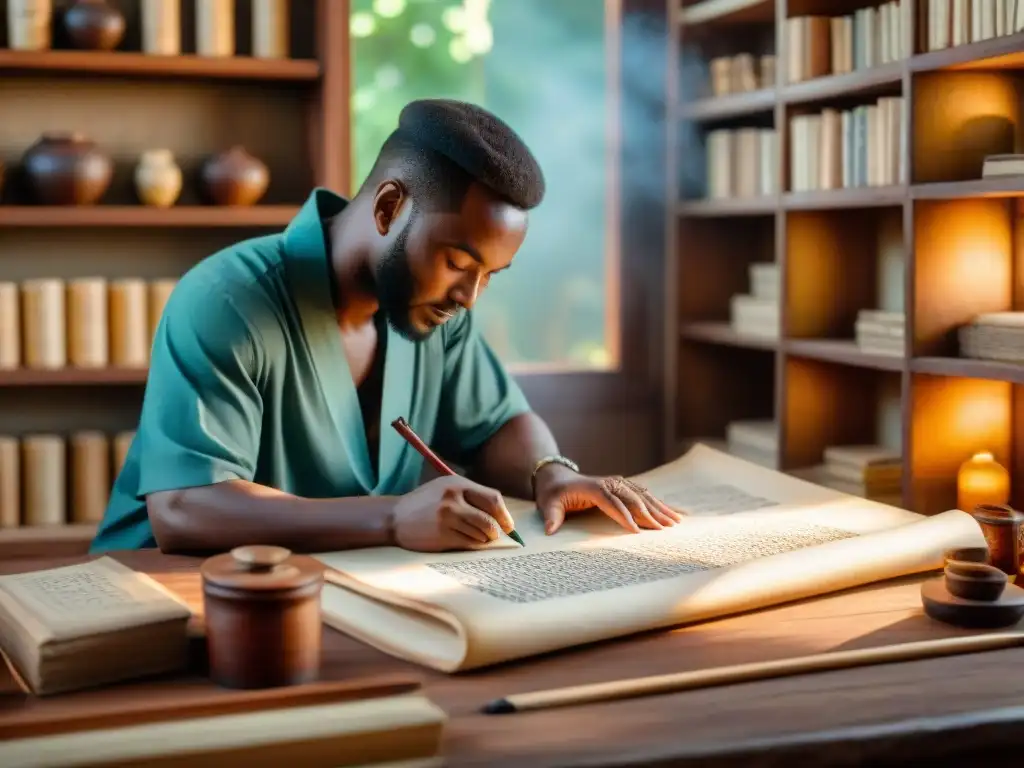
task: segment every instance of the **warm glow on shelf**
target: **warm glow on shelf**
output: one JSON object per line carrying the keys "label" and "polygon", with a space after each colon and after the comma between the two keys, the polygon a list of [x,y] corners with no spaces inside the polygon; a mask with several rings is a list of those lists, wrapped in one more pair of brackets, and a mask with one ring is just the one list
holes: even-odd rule
{"label": "warm glow on shelf", "polygon": [[913,155],[914,183],[927,183],[979,177],[981,162],[985,155],[1013,152],[1016,129],[1020,113],[1020,100],[1015,80],[998,73],[967,72],[928,74],[916,79],[914,88]]}
{"label": "warm glow on shelf", "polygon": [[969,199],[965,200],[918,202],[915,206],[915,260],[917,265],[915,280],[915,335],[919,343],[917,354],[949,354],[945,349],[950,334],[979,314],[1009,310],[1013,300],[1013,229],[1009,202],[997,199]]}

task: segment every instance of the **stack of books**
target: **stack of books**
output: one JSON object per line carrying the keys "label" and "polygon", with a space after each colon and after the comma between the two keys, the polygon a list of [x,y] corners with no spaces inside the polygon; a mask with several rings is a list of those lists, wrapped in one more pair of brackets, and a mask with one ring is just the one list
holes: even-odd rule
{"label": "stack of books", "polygon": [[707,156],[707,196],[711,199],[747,198],[773,195],[778,191],[777,156],[777,137],[774,128],[746,128],[709,130],[706,140]]}
{"label": "stack of books", "polygon": [[780,334],[780,308],[779,269],[776,263],[756,263],[749,266],[750,294],[733,295],[730,302],[731,323],[733,330],[738,334],[777,339]]}
{"label": "stack of books", "polygon": [[965,357],[1010,362],[1024,362],[1024,312],[998,312],[978,315],[969,323],[961,327],[958,331],[961,356]]}
{"label": "stack of books", "polygon": [[894,312],[878,310],[860,310],[855,325],[856,342],[860,351],[866,354],[903,357],[905,348],[905,314],[901,312]]}
{"label": "stack of books", "polygon": [[726,433],[727,451],[736,457],[774,469],[778,468],[779,452],[778,427],[774,420],[738,420],[728,424]]}
{"label": "stack of books", "polygon": [[755,57],[748,53],[712,58],[709,64],[711,80],[711,94],[716,97],[774,87],[776,79],[775,75],[776,67],[774,54],[761,56],[755,61]]}
{"label": "stack of books", "polygon": [[840,492],[893,506],[902,506],[902,458],[900,452],[880,445],[839,445],[827,447],[824,452],[824,463],[798,474],[805,479]]}

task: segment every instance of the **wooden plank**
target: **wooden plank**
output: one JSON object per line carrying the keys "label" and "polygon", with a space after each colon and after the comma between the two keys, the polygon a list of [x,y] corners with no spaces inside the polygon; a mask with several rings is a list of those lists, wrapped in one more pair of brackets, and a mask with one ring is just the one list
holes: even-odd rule
{"label": "wooden plank", "polygon": [[759,197],[747,197],[693,200],[682,200],[678,206],[678,214],[682,216],[715,218],[720,217],[765,216],[774,215],[779,199],[775,196],[761,196]]}
{"label": "wooden plank", "polygon": [[79,51],[64,50],[30,51],[0,49],[0,71],[8,75],[29,73],[79,75],[107,75],[140,78],[152,77],[227,80],[314,82],[320,78],[320,66],[316,60],[290,59],[265,59],[250,57],[205,57],[196,55],[160,56],[131,52]]}
{"label": "wooden plank", "polygon": [[352,83],[351,40],[349,33],[350,0],[318,0],[318,53],[323,74],[319,91],[314,130],[317,184],[346,197],[354,195],[352,171],[352,137],[350,108]]}
{"label": "wooden plank", "polygon": [[1016,384],[1024,384],[1024,364],[1005,361],[999,361],[954,357],[922,357],[911,359],[911,370],[917,373],[921,373],[944,376],[1012,382]]}
{"label": "wooden plank", "polygon": [[685,6],[680,12],[680,23],[689,26],[710,23],[750,23],[771,21],[774,16],[775,4],[770,0],[704,0]]}
{"label": "wooden plank", "polygon": [[781,91],[782,101],[791,104],[802,104],[854,96],[866,97],[899,93],[902,74],[902,63],[894,62],[862,70],[836,75],[817,78],[784,86]]}
{"label": "wooden plank", "polygon": [[680,119],[698,122],[719,120],[771,112],[775,104],[775,91],[772,87],[753,91],[701,99],[681,105],[679,112]]}
{"label": "wooden plank", "polygon": [[46,557],[72,557],[86,554],[98,527],[93,524],[68,524],[59,526],[0,529],[0,561]]}
{"label": "wooden plank", "polygon": [[854,340],[840,339],[787,339],[784,345],[786,352],[794,356],[830,362],[862,368],[891,371],[902,371],[906,366],[906,360],[902,355],[894,356],[871,354],[862,352]]}
{"label": "wooden plank", "polygon": [[938,182],[914,185],[911,189],[912,198],[920,200],[938,199],[1020,197],[1024,197],[1024,180],[1019,176],[998,176],[960,181]]}
{"label": "wooden plank", "polygon": [[137,385],[144,384],[147,378],[148,368],[123,368],[117,367],[95,368],[75,368],[67,367],[59,369],[28,369],[0,370],[0,387],[119,385]]}
{"label": "wooden plank", "polygon": [[201,682],[183,689],[179,695],[171,699],[139,700],[112,699],[102,705],[85,709],[76,708],[37,711],[32,717],[0,719],[0,740],[45,736],[65,733],[136,726],[145,724],[247,713],[270,709],[310,706],[402,694],[418,690],[421,681],[414,677],[398,675],[386,675],[340,681],[332,681],[260,690],[246,690],[212,689]]}
{"label": "wooden plank", "polygon": [[734,330],[729,322],[691,322],[682,324],[680,329],[681,336],[687,339],[744,348],[761,349],[774,349],[778,347],[779,343],[778,339],[766,336],[764,337],[740,334]]}
{"label": "wooden plank", "polygon": [[34,227],[38,228],[67,227],[145,227],[183,228],[285,227],[298,212],[299,207],[290,205],[218,206],[178,206],[165,209],[145,206],[98,205],[92,206],[47,206],[8,205],[0,207],[0,227]]}
{"label": "wooden plank", "polygon": [[817,210],[886,207],[901,205],[908,191],[902,186],[885,186],[883,187],[856,187],[800,192],[790,192],[783,195],[783,205],[786,210]]}

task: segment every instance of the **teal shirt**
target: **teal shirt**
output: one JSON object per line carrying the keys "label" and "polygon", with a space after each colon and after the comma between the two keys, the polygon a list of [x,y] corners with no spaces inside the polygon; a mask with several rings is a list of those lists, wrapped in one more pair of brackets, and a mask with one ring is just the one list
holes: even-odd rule
{"label": "teal shirt", "polygon": [[182,277],[168,301],[155,336],[140,423],[90,551],[156,547],[145,503],[146,494],[243,479],[309,498],[404,494],[417,486],[424,460],[389,424],[402,416],[429,445],[454,460],[481,445],[511,418],[529,410],[523,394],[482,337],[471,312],[462,312],[421,343],[410,342],[388,328],[385,350],[379,452],[375,468],[371,461],[357,392],[342,346],[334,308],[322,220],[343,210],[346,200],[317,188],[283,233],[247,240],[204,259]]}

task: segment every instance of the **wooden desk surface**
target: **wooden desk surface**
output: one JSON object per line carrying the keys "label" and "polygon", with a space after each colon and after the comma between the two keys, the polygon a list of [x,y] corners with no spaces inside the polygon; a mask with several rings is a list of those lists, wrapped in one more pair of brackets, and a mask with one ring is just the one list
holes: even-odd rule
{"label": "wooden desk surface", "polygon": [[[929,620],[920,610],[919,578],[896,581],[672,631],[652,633],[450,677],[391,658],[337,632],[324,629],[324,678],[332,679],[391,673],[420,675],[429,696],[452,716],[444,746],[449,766],[620,766],[624,765],[725,766],[796,765],[893,765],[928,760],[933,767],[970,757],[974,763],[996,749],[1024,749],[1024,648],[833,672],[594,705],[502,716],[478,715],[478,707],[489,700],[517,692],[805,654],[967,634]],[[145,682],[39,700],[19,694],[10,679],[0,683],[0,720],[7,723],[60,708],[101,708],[103,703],[140,696],[173,696],[185,684]],[[199,607],[198,560],[146,551],[117,554],[124,563],[152,574]],[[0,572],[24,571],[84,561],[83,557],[0,563]]]}

